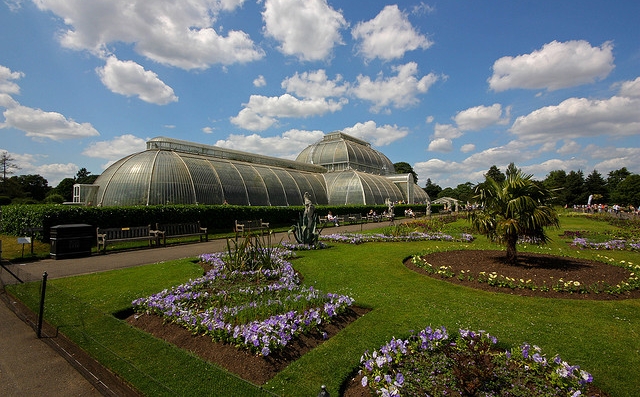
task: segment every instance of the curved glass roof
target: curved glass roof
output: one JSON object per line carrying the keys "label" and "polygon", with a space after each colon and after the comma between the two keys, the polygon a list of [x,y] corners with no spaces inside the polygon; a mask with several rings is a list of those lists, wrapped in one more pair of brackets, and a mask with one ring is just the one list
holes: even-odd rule
{"label": "curved glass roof", "polygon": [[394,173],[394,167],[392,162],[382,153],[372,148],[369,143],[340,132],[333,132],[324,136],[323,139],[305,148],[297,157],[295,161],[311,164],[320,165],[326,168],[330,172],[351,169],[357,170],[379,175],[386,175]]}
{"label": "curved glass roof", "polygon": [[324,181],[321,174],[287,168],[280,168],[266,165],[220,159],[208,156],[161,149],[150,149],[124,158],[108,168],[93,184],[99,185],[96,204],[105,206],[116,205],[198,204],[221,204],[225,202],[238,205],[254,205],[275,206],[304,205],[303,194],[308,191],[315,203],[326,204],[328,200]]}
{"label": "curved glass roof", "polygon": [[346,170],[341,172],[335,172],[324,174],[329,194],[329,205],[336,205],[356,204],[371,205],[384,204],[387,197],[393,201],[399,201],[406,200],[400,188],[389,179],[385,177],[354,170]]}
{"label": "curved glass roof", "polygon": [[369,204],[384,204],[385,200],[415,202],[427,202],[428,196],[414,182],[410,174],[394,175],[392,161],[363,141],[338,132],[329,134],[321,141],[306,148],[297,158],[307,162],[287,160],[161,137],[148,141],[146,151],[130,155],[116,162],[101,174],[94,183],[97,187],[96,204],[104,206],[121,205],[202,204],[221,204],[225,202],[237,205],[272,206],[304,205],[304,192],[309,192],[314,203],[322,205]]}

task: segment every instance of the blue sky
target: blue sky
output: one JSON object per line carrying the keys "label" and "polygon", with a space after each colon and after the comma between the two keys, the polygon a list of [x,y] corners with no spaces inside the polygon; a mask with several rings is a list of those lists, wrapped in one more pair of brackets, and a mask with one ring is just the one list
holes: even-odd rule
{"label": "blue sky", "polygon": [[621,167],[640,174],[640,1],[497,1],[257,0],[4,0],[0,7],[0,152],[6,151],[20,167],[18,174],[41,174],[54,186],[64,177],[73,177],[81,166],[98,175],[115,160],[145,149],[146,139],[163,136],[291,159],[307,146],[336,129],[368,141],[393,161],[411,163],[422,187],[428,178],[443,187],[480,182],[492,164],[504,171],[511,162],[541,180],[552,170],[581,170],[587,175],[596,169],[604,176]]}

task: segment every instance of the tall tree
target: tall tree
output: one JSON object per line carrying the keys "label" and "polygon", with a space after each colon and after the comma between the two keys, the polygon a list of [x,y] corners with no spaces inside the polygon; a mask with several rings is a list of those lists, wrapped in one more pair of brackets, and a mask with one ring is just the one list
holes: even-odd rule
{"label": "tall tree", "polygon": [[505,181],[499,183],[489,178],[483,186],[476,190],[476,199],[481,206],[481,210],[472,212],[469,217],[472,227],[478,232],[485,235],[493,241],[500,242],[506,246],[506,259],[509,264],[517,264],[517,242],[520,237],[531,238],[541,243],[546,243],[549,239],[545,231],[545,227],[552,226],[559,227],[559,219],[557,213],[548,203],[553,193],[542,185],[532,180],[532,175],[523,174],[519,169],[509,173]]}
{"label": "tall tree", "polygon": [[398,163],[394,163],[394,167],[396,175],[397,174],[412,174],[415,183],[419,182],[418,181],[418,177],[416,173],[413,169],[411,165],[405,162],[396,162]]}
{"label": "tall tree", "polygon": [[454,188],[454,193],[453,197],[459,200],[464,204],[473,201],[474,193],[474,188],[472,182],[465,182],[467,183],[457,185],[455,189]]}
{"label": "tall tree", "polygon": [[508,166],[505,173],[507,178],[511,175],[513,175],[520,172],[520,171],[515,165],[512,161]]}
{"label": "tall tree", "polygon": [[551,201],[552,204],[557,205],[561,205],[563,206],[567,204],[567,193],[565,188],[567,176],[566,172],[563,170],[554,170],[549,173],[546,178],[543,182],[547,189],[552,190],[556,193],[554,197]]}
{"label": "tall tree", "polygon": [[22,191],[26,194],[26,196],[38,201],[42,201],[46,196],[51,189],[48,185],[48,181],[43,177],[39,175],[21,175],[17,176],[11,177],[11,179],[15,179],[20,186]]}
{"label": "tall tree", "polygon": [[566,204],[571,205],[587,205],[588,193],[585,192],[584,185],[584,178],[583,173],[580,169],[579,171],[571,171],[567,174],[565,184]]}
{"label": "tall tree", "polygon": [[484,173],[485,178],[489,177],[490,178],[499,183],[503,182],[506,178],[505,173],[504,175],[496,165],[492,165],[485,175]]}
{"label": "tall tree", "polygon": [[610,193],[615,191],[619,183],[626,179],[632,173],[628,171],[626,167],[624,167],[618,170],[610,171],[607,178],[607,188]]}
{"label": "tall tree", "polygon": [[73,197],[73,186],[76,182],[74,178],[65,178],[55,187],[55,192],[63,197],[65,201],[72,201]]}
{"label": "tall tree", "polygon": [[0,165],[2,169],[2,180],[6,182],[8,174],[11,175],[15,172],[13,171],[21,168],[15,163],[15,159],[9,155],[8,151],[4,151],[0,156]]}
{"label": "tall tree", "polygon": [[612,203],[617,203],[623,205],[631,205],[636,208],[640,207],[640,175],[636,174],[631,174],[618,184],[616,188],[611,195]]}
{"label": "tall tree", "polygon": [[584,184],[584,188],[586,192],[590,195],[601,197],[601,201],[607,203],[609,198],[606,182],[602,176],[598,171],[594,169],[591,174],[589,174],[585,180]]}
{"label": "tall tree", "polygon": [[81,184],[92,184],[98,177],[98,175],[92,175],[87,169],[83,167],[77,173],[75,179],[76,183]]}
{"label": "tall tree", "polygon": [[435,184],[433,184],[429,177],[423,190],[429,195],[430,200],[435,200],[438,196],[438,195],[442,190],[442,189],[439,185]]}

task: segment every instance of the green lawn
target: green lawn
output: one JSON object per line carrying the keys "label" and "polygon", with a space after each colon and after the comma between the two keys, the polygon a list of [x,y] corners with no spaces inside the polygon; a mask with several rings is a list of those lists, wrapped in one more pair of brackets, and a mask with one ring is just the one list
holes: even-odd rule
{"label": "green lawn", "polygon": [[[454,285],[409,271],[401,264],[404,258],[427,249],[476,248],[497,248],[481,238],[470,244],[438,242],[390,243],[368,243],[356,246],[337,244],[326,250],[301,252],[292,263],[304,278],[304,282],[325,291],[346,294],[356,298],[356,304],[373,309],[331,339],[290,365],[262,388],[252,386],[221,369],[135,329],[111,314],[128,309],[133,299],[153,293],[201,275],[198,266],[189,259],[103,273],[49,281],[46,314],[48,320],[93,355],[148,395],[265,395],[306,396],[317,395],[321,384],[326,384],[332,396],[338,396],[340,385],[357,369],[360,357],[365,350],[378,348],[392,337],[407,337],[412,330],[443,325],[452,331],[462,328],[487,331],[498,338],[503,346],[517,346],[524,342],[539,345],[550,358],[557,353],[565,360],[593,374],[595,384],[614,396],[636,396],[640,386],[640,300],[608,301],[588,301],[529,298],[480,291]],[[552,241],[542,252],[593,258],[604,255],[616,261],[626,260],[640,265],[640,252],[597,252],[572,250],[558,235],[564,230],[583,230],[600,231],[616,229],[603,222],[594,222],[584,218],[562,216],[562,230],[551,231]],[[35,284],[11,286],[11,291],[33,308],[37,306],[39,285]],[[460,229],[464,223],[449,226]],[[534,247],[521,248],[527,250],[538,250]]]}

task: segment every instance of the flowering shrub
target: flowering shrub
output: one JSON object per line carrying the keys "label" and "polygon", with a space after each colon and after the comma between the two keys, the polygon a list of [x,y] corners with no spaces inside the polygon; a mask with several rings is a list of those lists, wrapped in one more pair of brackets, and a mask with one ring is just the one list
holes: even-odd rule
{"label": "flowering shrub", "polygon": [[195,334],[203,334],[211,336],[213,340],[244,347],[255,353],[265,356],[284,347],[298,335],[317,329],[321,324],[342,313],[353,303],[353,299],[347,296],[321,292],[315,288],[302,286],[298,277],[290,263],[285,259],[293,254],[282,248],[275,248],[270,251],[277,266],[246,271],[230,270],[224,260],[226,253],[204,254],[199,259],[213,267],[202,277],[147,297],[134,300],[132,304],[136,312],[156,314],[173,323],[181,325]]}
{"label": "flowering shrub", "polygon": [[[538,285],[530,279],[518,279],[502,275],[495,272],[489,273],[482,271],[474,275],[470,270],[465,271],[461,269],[457,276],[450,266],[442,266],[438,267],[434,266],[425,260],[425,258],[419,255],[413,255],[411,260],[414,265],[424,270],[429,274],[447,278],[457,277],[460,281],[476,281],[480,283],[486,283],[492,286],[501,288],[538,290],[544,292],[552,290],[559,292],[574,293],[603,293],[617,294],[638,289],[640,289],[640,279],[636,273],[640,271],[640,266],[624,260],[617,265],[626,269],[630,272],[628,279],[614,286],[599,282],[591,285],[584,285],[578,281],[558,279],[548,286],[544,281],[542,285]],[[597,255],[605,262],[615,262],[612,258],[604,257]]]}
{"label": "flowering shrub", "polygon": [[389,343],[370,353],[366,351],[361,358],[362,385],[383,396],[418,395],[424,396],[457,395],[490,396],[579,396],[585,391],[586,385],[593,380],[591,375],[577,366],[571,366],[557,355],[548,360],[539,347],[525,343],[517,349],[503,351],[496,348],[497,338],[484,331],[459,330],[452,338],[444,327],[434,329],[428,327],[405,340],[392,339]]}
{"label": "flowering shrub", "polygon": [[407,234],[395,236],[396,235],[374,234],[353,234],[349,233],[341,234],[331,234],[324,236],[320,236],[321,240],[331,241],[344,243],[357,244],[361,244],[367,242],[391,242],[428,241],[457,241],[470,242],[474,240],[474,237],[470,234],[463,233],[460,238],[456,240],[450,235],[442,233],[432,233],[432,234],[417,232],[411,232]]}

